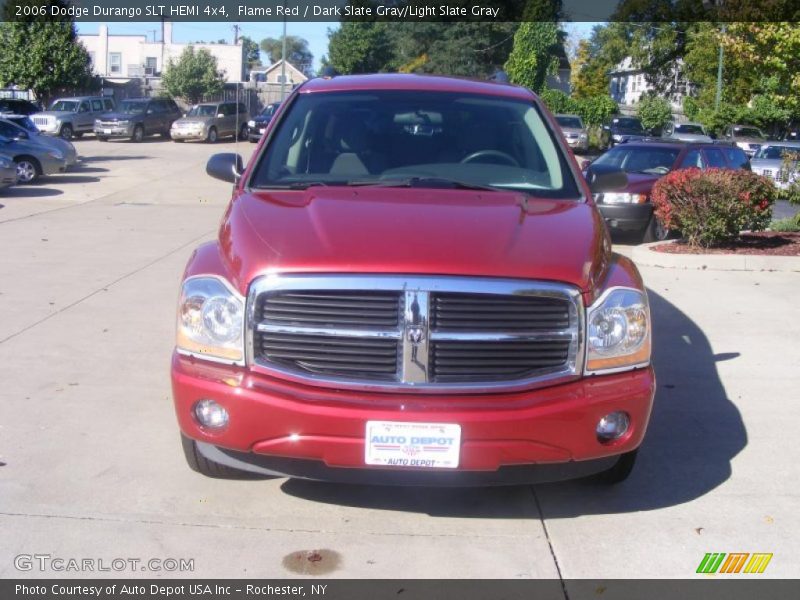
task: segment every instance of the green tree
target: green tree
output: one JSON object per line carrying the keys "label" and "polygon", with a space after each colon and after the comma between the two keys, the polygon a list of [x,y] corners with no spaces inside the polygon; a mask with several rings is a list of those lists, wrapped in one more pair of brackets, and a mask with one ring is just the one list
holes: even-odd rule
{"label": "green tree", "polygon": [[643,96],[637,106],[637,115],[640,119],[645,129],[661,129],[672,117],[672,112],[670,104],[665,98],[658,96]]}
{"label": "green tree", "polygon": [[170,95],[183,98],[193,104],[201,101],[203,96],[218,93],[223,90],[224,80],[223,75],[218,68],[217,59],[207,49],[200,49],[196,51],[192,45],[186,47],[177,61],[170,60],[162,76],[162,85]]}
{"label": "green tree", "polygon": [[524,22],[519,27],[514,37],[513,48],[506,63],[505,67],[511,81],[537,92],[541,91],[548,75],[556,72],[559,61],[558,55],[561,48],[558,28],[555,22]]}
{"label": "green tree", "polygon": [[392,46],[389,39],[389,24],[382,22],[343,22],[337,30],[328,30],[329,41],[327,62],[338,72],[343,74],[380,72],[389,70],[394,57]]}
{"label": "green tree", "polygon": [[[0,22],[0,40],[3,50],[0,54],[0,86],[16,85],[21,88],[33,90],[37,96],[46,101],[53,96],[67,91],[80,90],[90,86],[92,79],[90,58],[83,45],[79,43],[74,25],[71,20],[51,21],[40,18],[16,19],[13,14],[4,16],[5,21]],[[52,5],[64,6],[64,3],[50,0],[45,2],[30,2],[29,4],[48,7]],[[12,5],[5,4],[4,11],[8,11]]]}
{"label": "green tree", "polygon": [[[286,35],[286,60],[301,71],[309,75],[313,65],[313,55],[308,46],[308,41],[298,36]],[[273,65],[281,59],[283,44],[282,38],[275,38],[269,37],[261,40],[260,47]]]}
{"label": "green tree", "polygon": [[239,37],[243,47],[243,51],[248,70],[261,65],[259,45],[253,40],[246,36]]}

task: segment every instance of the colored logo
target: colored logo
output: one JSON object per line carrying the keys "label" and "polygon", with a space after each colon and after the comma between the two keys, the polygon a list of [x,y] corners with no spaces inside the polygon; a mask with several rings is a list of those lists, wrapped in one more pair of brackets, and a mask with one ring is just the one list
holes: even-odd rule
{"label": "colored logo", "polygon": [[771,553],[706,553],[696,571],[697,573],[710,574],[718,573],[729,574],[747,573],[756,574],[763,573],[774,555]]}

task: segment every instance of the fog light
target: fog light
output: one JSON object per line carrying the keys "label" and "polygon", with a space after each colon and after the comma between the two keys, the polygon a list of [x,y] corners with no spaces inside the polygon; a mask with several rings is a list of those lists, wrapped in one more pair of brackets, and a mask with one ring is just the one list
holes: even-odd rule
{"label": "fog light", "polygon": [[596,429],[597,439],[602,443],[607,443],[618,439],[626,433],[629,427],[630,421],[629,415],[626,412],[619,411],[610,413],[599,420]]}
{"label": "fog light", "polygon": [[197,420],[203,426],[212,429],[219,429],[223,428],[228,424],[229,416],[225,408],[213,400],[205,399],[196,403],[194,407],[194,413]]}

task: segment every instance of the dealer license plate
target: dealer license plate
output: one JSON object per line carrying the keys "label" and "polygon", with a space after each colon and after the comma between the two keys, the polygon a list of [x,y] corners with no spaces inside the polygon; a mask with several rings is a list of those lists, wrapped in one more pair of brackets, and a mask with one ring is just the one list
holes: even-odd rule
{"label": "dealer license plate", "polygon": [[461,433],[461,425],[453,424],[397,422],[388,421],[368,421],[366,426],[365,457],[366,464],[373,465],[424,468],[457,468],[459,464]]}

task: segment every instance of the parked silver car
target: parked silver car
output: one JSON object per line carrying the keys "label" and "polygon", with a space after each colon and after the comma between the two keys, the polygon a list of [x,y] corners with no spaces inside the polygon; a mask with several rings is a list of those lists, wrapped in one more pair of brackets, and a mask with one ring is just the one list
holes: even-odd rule
{"label": "parked silver car", "polygon": [[29,117],[18,115],[0,117],[0,135],[16,140],[26,140],[39,145],[61,151],[64,155],[67,167],[74,166],[77,162],[77,152],[75,146],[70,142],[60,138],[47,136],[39,132]]}
{"label": "parked silver car", "polygon": [[556,114],[555,118],[559,125],[568,144],[573,150],[583,152],[588,152],[589,146],[588,132],[584,125],[580,116],[568,114]]}
{"label": "parked silver car", "polygon": [[0,154],[0,190],[15,185],[17,182],[17,169],[12,157],[6,155]]}
{"label": "parked silver car", "polygon": [[725,131],[722,138],[735,144],[745,151],[745,153],[752,157],[766,141],[766,136],[757,128],[753,126],[735,124],[729,126]]}
{"label": "parked silver car", "polygon": [[94,122],[97,117],[105,112],[111,112],[114,108],[114,103],[111,98],[103,97],[72,97],[58,99],[52,103],[48,111],[37,113],[32,117],[33,122],[41,132],[68,140],[93,131]]}
{"label": "parked silver car", "polygon": [[0,135],[0,154],[11,158],[16,165],[17,179],[18,183],[23,184],[31,183],[40,176],[61,173],[66,170],[66,162],[64,154],[58,150],[34,143],[29,140],[15,140]]}
{"label": "parked silver car", "polygon": [[750,162],[752,171],[758,174],[771,178],[779,188],[786,189],[795,178],[785,169],[784,160],[787,154],[795,154],[800,156],[800,142],[787,142],[768,142],[762,145]]}
{"label": "parked silver car", "polygon": [[712,142],[713,140],[707,132],[702,124],[694,122],[679,123],[669,122],[663,127],[662,134],[662,138],[671,139],[689,142]]}
{"label": "parked silver car", "polygon": [[249,114],[244,104],[233,102],[214,102],[195,105],[184,116],[173,123],[170,132],[171,138],[178,143],[187,140],[204,140],[210,143],[216,142],[220,137],[232,136],[247,139]]}

